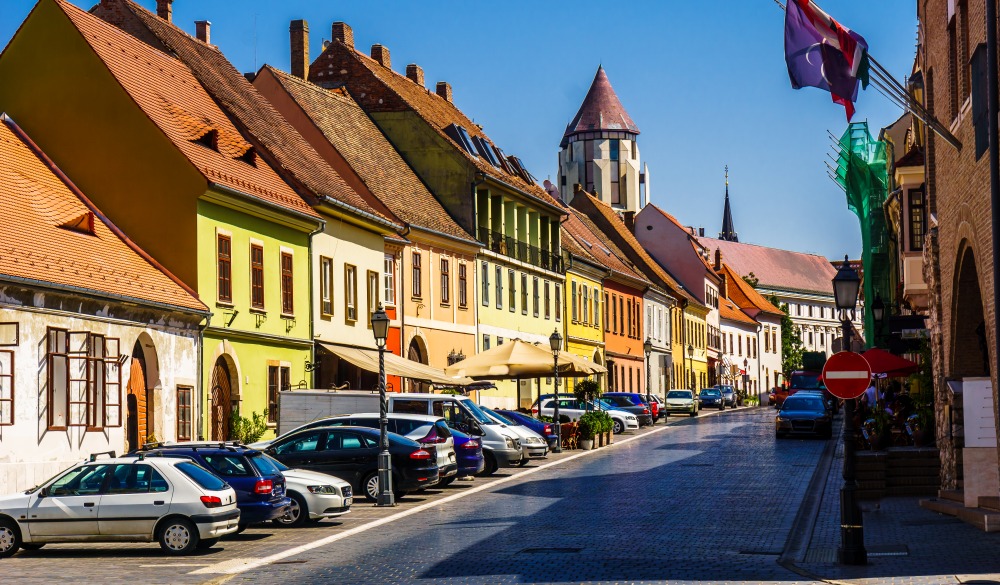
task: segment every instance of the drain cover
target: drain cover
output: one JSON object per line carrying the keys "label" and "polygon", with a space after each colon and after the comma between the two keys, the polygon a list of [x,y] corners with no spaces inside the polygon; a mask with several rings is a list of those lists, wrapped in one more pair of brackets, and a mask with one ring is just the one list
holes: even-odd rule
{"label": "drain cover", "polygon": [[534,548],[527,548],[520,551],[521,553],[532,554],[572,554],[581,552],[584,548],[566,547],[536,547]]}

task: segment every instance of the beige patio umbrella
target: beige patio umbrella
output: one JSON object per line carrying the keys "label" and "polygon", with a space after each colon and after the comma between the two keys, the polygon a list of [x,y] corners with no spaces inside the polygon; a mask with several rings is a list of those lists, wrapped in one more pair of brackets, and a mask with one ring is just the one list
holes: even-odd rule
{"label": "beige patio umbrella", "polygon": [[[553,373],[553,355],[549,349],[517,339],[508,342],[477,354],[445,368],[446,375],[466,377],[481,380],[493,380],[546,377]],[[561,376],[583,376],[605,372],[606,368],[565,352],[559,352],[558,370]]]}

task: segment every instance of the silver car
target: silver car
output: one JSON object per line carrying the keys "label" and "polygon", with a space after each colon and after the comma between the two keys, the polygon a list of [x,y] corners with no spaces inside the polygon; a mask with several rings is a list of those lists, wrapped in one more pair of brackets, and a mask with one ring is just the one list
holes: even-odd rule
{"label": "silver car", "polygon": [[519,466],[525,466],[533,458],[537,459],[546,457],[548,453],[548,444],[542,436],[529,428],[503,416],[486,407],[479,405],[480,409],[496,421],[518,435],[522,450],[522,458]]}

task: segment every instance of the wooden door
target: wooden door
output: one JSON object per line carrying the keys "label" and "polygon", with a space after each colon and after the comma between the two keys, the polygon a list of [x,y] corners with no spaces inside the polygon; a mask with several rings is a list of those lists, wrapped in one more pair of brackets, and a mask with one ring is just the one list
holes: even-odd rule
{"label": "wooden door", "polygon": [[224,359],[220,357],[215,363],[212,373],[212,380],[211,395],[212,427],[211,436],[213,441],[217,440],[222,441],[229,439],[230,427],[230,418],[232,410],[231,399],[231,381],[229,369]]}
{"label": "wooden door", "polygon": [[126,439],[127,443],[126,447],[127,451],[133,451],[140,448],[148,436],[147,413],[147,394],[145,368],[144,360],[136,357],[134,353],[130,365],[130,374],[127,389]]}

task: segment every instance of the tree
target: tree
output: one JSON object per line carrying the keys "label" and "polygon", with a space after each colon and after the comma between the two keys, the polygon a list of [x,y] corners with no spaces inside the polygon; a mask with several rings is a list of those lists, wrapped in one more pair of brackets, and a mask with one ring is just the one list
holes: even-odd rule
{"label": "tree", "polygon": [[798,329],[793,323],[789,315],[789,308],[787,304],[780,302],[776,295],[771,294],[766,299],[783,312],[780,323],[781,329],[782,369],[786,376],[791,372],[802,367],[802,358],[804,347]]}
{"label": "tree", "polygon": [[742,279],[752,287],[756,289],[758,287],[759,281],[758,277],[752,272],[742,277]]}

